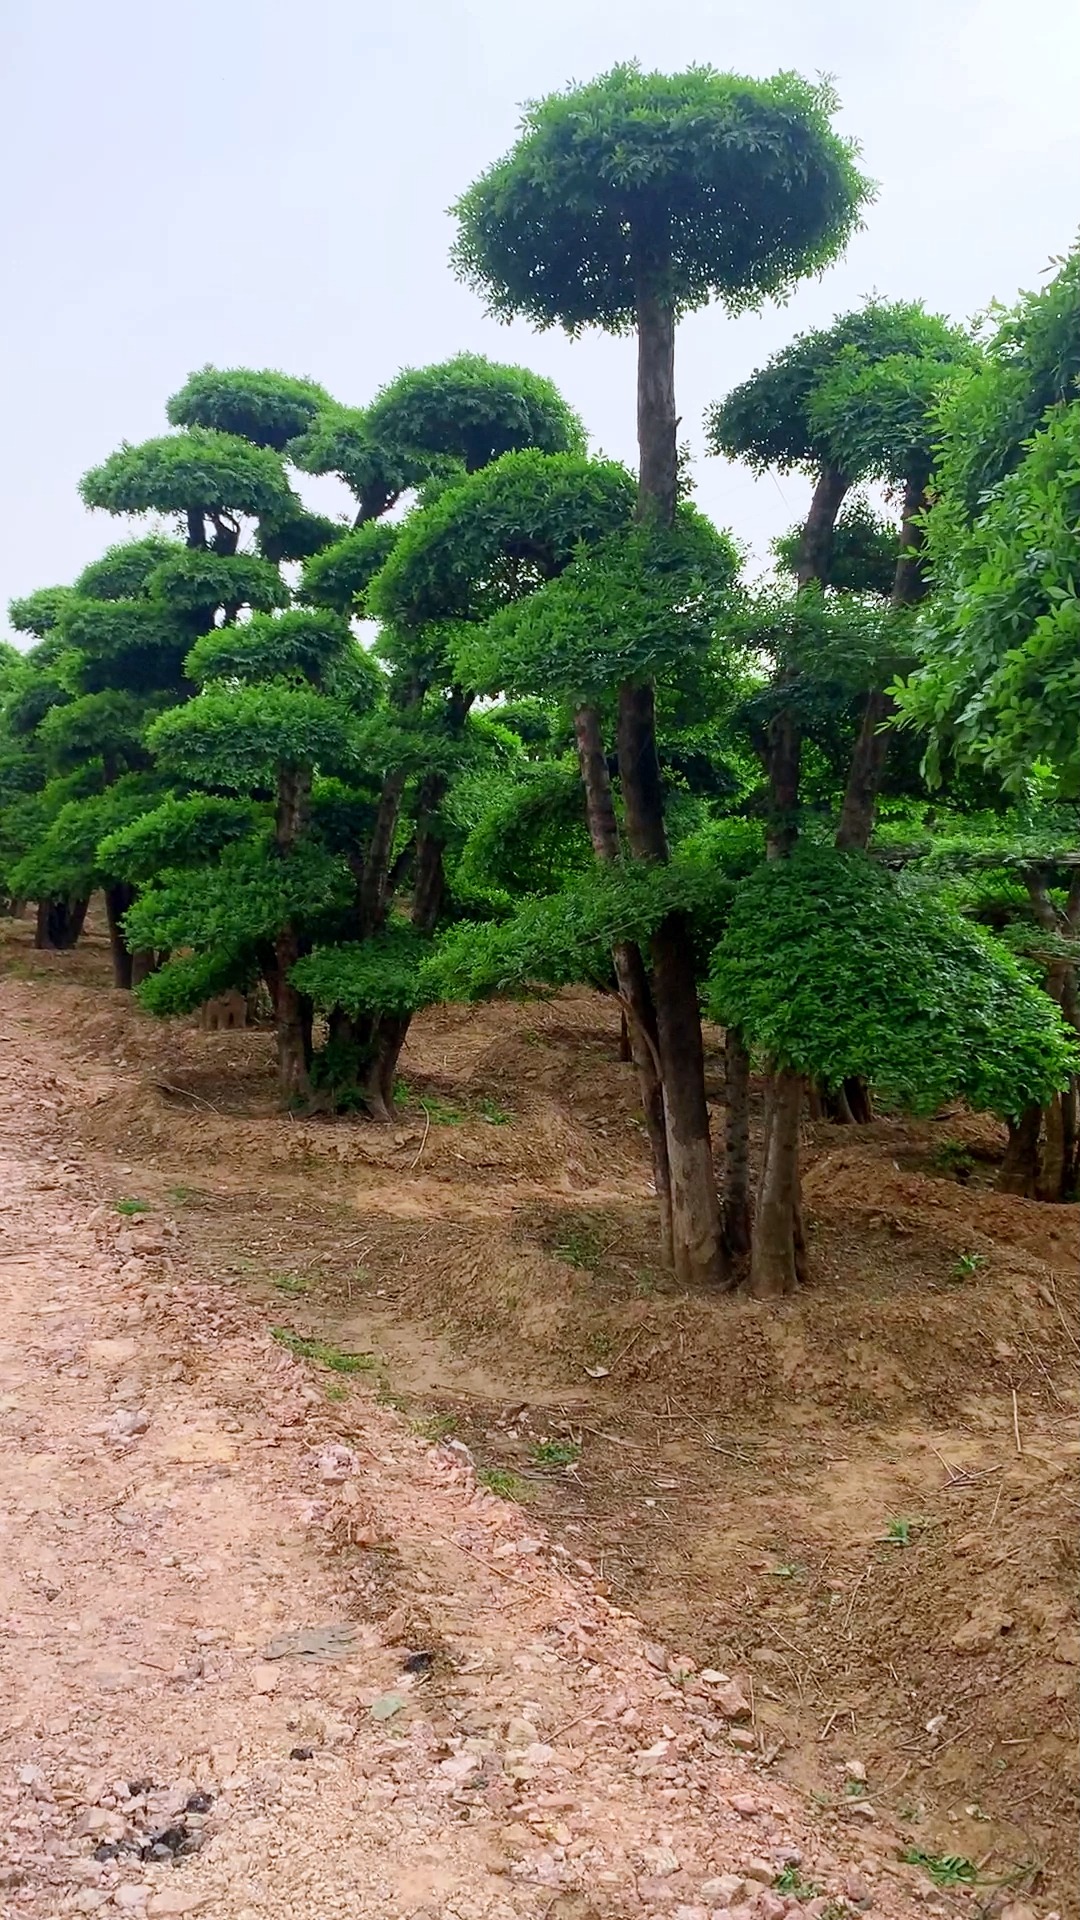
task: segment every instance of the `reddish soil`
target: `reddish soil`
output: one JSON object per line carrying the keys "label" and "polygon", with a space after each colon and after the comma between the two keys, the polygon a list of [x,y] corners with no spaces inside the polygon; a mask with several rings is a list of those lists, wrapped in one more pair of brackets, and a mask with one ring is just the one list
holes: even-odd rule
{"label": "reddish soil", "polygon": [[[840,1851],[866,1829],[897,1863],[905,1852],[972,1862],[980,1910],[1027,1898],[1070,1910],[1079,1637],[1075,1611],[1079,1211],[1000,1196],[991,1185],[1003,1142],[994,1124],[958,1111],[924,1124],[883,1120],[866,1129],[808,1128],[806,1142],[814,1285],[783,1306],[687,1295],[656,1270],[643,1140],[631,1068],[617,1062],[617,1020],[585,993],[538,1006],[433,1011],[417,1022],[404,1055],[400,1125],[302,1121],[275,1112],[271,1036],[154,1022],[109,987],[104,943],[94,929],[73,955],[35,955],[22,924],[5,930],[7,1032],[47,1056],[53,1085],[38,1090],[42,1116],[108,1204],[139,1200],[170,1227],[177,1260],[265,1322],[372,1356],[380,1395],[426,1434],[460,1436],[505,1504],[546,1529],[672,1652],[735,1676],[753,1703],[754,1777],[813,1796],[821,1830]],[[916,1893],[941,1899],[922,1867],[895,1866]]]}

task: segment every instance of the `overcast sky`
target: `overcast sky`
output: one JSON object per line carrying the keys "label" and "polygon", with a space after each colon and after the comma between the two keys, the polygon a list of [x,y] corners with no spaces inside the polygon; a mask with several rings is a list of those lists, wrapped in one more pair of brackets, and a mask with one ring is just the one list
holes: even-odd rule
{"label": "overcast sky", "polygon": [[315,378],[344,401],[362,405],[396,370],[471,349],[547,371],[584,416],[598,451],[633,459],[633,348],[598,334],[577,342],[494,323],[449,271],[449,202],[513,141],[521,102],[630,58],[671,72],[695,61],[763,76],[783,67],[832,75],[880,196],[844,260],[784,307],[731,321],[713,308],[682,324],[676,373],[683,434],[694,443],[699,504],[759,551],[800,513],[807,492],[799,480],[758,480],[701,452],[702,411],[797,330],[825,321],[870,293],[913,298],[958,318],[1034,285],[1080,224],[1080,9],[1075,0],[914,0],[887,8],[867,0],[403,0],[186,0],[182,7],[151,0],[10,0],[3,10],[0,140],[3,182],[2,413],[6,442],[0,486],[0,608],[15,594],[67,580],[125,529],[80,507],[78,477],[124,438],[134,442],[163,430],[165,398],[199,365],[272,367]]}

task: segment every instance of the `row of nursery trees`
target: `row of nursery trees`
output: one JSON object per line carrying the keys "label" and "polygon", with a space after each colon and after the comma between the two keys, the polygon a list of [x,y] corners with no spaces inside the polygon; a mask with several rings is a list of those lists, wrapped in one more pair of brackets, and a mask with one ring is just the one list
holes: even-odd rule
{"label": "row of nursery trees", "polygon": [[[1063,261],[1044,291],[968,330],[910,303],[872,302],[793,342],[709,411],[709,449],[758,470],[811,476],[807,520],[777,544],[774,577],[748,584],[739,547],[694,506],[678,435],[673,349],[679,316],[714,299],[733,314],[783,296],[840,254],[872,196],[827,88],[786,73],[764,83],[698,69],[670,78],[625,67],[529,109],[518,144],[458,202],[457,269],[500,317],[637,335],[638,473],[589,454],[583,425],[547,379],[471,355],[399,376],[364,409],[341,406],[316,384],[272,372],[202,370],[171,399],[163,437],[118,450],[81,482],[86,505],[150,524],[63,586],[15,603],[11,620],[34,644],[3,656],[0,859],[8,899],[37,902],[39,945],[71,945],[93,889],[105,892],[117,982],[160,1016],[188,1014],[225,990],[263,985],[273,1011],[283,1101],[386,1119],[409,1021],[425,1003],[590,984],[619,1003],[652,1157],[661,1257],[685,1283],[789,1292],[806,1271],[798,1147],[804,1107],[856,1124],[880,1105],[923,1111],[958,1096],[1009,1121],[1005,1184],[1039,1198],[1074,1198],[1080,1171],[1077,1056],[1080,875],[1075,806],[1080,787],[1080,256]],[[702,1011],[726,1029],[725,1138],[715,1154],[705,1084]],[[356,503],[350,525],[309,512],[297,491],[303,474],[339,475]],[[748,1111],[751,1060],[767,1074],[763,1149],[752,1167]]]}

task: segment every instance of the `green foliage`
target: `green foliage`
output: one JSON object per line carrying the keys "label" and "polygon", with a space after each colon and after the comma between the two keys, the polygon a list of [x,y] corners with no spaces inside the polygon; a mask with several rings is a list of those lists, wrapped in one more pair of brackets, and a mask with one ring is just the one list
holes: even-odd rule
{"label": "green foliage", "polygon": [[977,1870],[973,1862],[962,1856],[932,1855],[914,1847],[909,1847],[900,1857],[907,1863],[917,1865],[924,1869],[939,1887],[972,1886],[977,1880]]}
{"label": "green foliage", "polygon": [[[840,368],[868,370],[884,362],[912,360],[942,369],[973,353],[970,337],[938,315],[926,313],[920,302],[870,302],[838,319],[828,328],[813,330],[797,337],[709,411],[705,425],[710,451],[743,461],[755,471],[815,470],[825,462],[843,466],[840,453],[815,413],[814,400]],[[863,471],[856,458],[846,470],[854,481]]]}
{"label": "green foliage", "polygon": [[16,631],[27,632],[42,640],[57,627],[64,611],[74,596],[73,588],[60,586],[40,589],[27,596],[12,601],[9,605],[9,618]]}
{"label": "green foliage", "polygon": [[33,900],[82,897],[118,878],[101,846],[105,840],[152,805],[161,788],[144,776],[135,775],[120,779],[103,791],[65,802],[37,835],[12,870],[9,883],[20,896]]}
{"label": "green foliage", "polygon": [[548,455],[530,450],[508,455],[440,495],[437,500],[409,517],[387,562],[368,592],[368,609],[379,619],[409,629],[435,622],[482,621],[566,566],[580,547],[630,523],[637,495],[633,478],[618,462],[592,461],[575,454]]}
{"label": "green foliage", "polygon": [[440,365],[403,371],[377,395],[366,416],[368,430],[379,443],[460,461],[468,472],[474,472],[509,452],[533,447],[544,453],[586,453],[584,426],[550,380],[526,368],[493,362],[476,353],[463,353]]}
{"label": "green foliage", "polygon": [[163,703],[124,690],[106,689],[49,708],[38,726],[36,739],[50,767],[64,771],[88,764],[112,772],[143,768],[150,763],[146,739],[148,725]]}
{"label": "green foliage", "polygon": [[803,276],[825,265],[842,251],[871,189],[855,165],[855,148],[832,129],[839,102],[828,83],[811,84],[790,72],[759,82],[701,67],[670,77],[626,64],[588,84],[549,96],[527,108],[517,146],[471,187],[454,208],[460,224],[454,259],[459,274],[479,289],[499,316],[526,315],[542,328],[557,323],[572,333],[592,323],[618,332],[634,325],[639,293],[644,291],[685,312],[718,295],[732,312],[755,307],[768,295],[783,295]]}
{"label": "green foliage", "polygon": [[217,864],[186,870],[166,870],[142,890],[125,918],[130,946],[176,951],[188,948],[211,954],[246,955],[260,942],[273,940],[281,928],[294,923],[317,933],[327,921],[348,908],[352,895],[351,876],[344,861],[310,843],[285,856],[268,839],[254,838],[225,847]]}
{"label": "green foliage", "polygon": [[[923,481],[931,466],[937,400],[961,361],[950,367],[933,358],[899,353],[867,365],[849,348],[809,397],[807,407],[812,433],[829,451],[830,461],[847,473],[900,486],[910,475]],[[963,348],[970,353],[970,343],[961,337]]]}
{"label": "green foliage", "polygon": [[740,559],[733,543],[687,503],[680,504],[674,529],[632,526],[579,551],[564,571],[518,602],[503,607],[483,629],[463,630],[455,656],[463,682],[481,689],[540,694],[555,690],[575,701],[595,697],[625,681],[658,677],[673,670],[690,654],[709,647]]}
{"label": "green foliage", "polygon": [[348,529],[344,522],[309,511],[291,494],[282,505],[261,517],[256,534],[256,545],[264,559],[276,565],[285,561],[303,561],[339,541]]}
{"label": "green foliage", "polygon": [[945,392],[940,408],[936,476],[938,500],[930,523],[972,520],[991,491],[1019,462],[1032,435],[1046,422],[1049,410],[1074,401],[1080,381],[1080,248],[1056,264],[1059,270],[1039,293],[1026,293],[1012,311],[991,310],[995,323],[979,363]]}
{"label": "green foliage", "polygon": [[357,644],[345,619],[329,610],[293,610],[274,616],[256,613],[245,624],[216,627],[200,636],[188,656],[186,667],[191,678],[202,684],[234,679],[245,684],[275,680],[301,681],[313,686],[350,689],[360,707],[373,705],[382,688],[382,674],[376,662]]}
{"label": "green foliage", "polygon": [[114,545],[98,560],[85,567],[76,580],[72,591],[83,598],[110,601],[138,598],[147,591],[150,578],[162,564],[183,554],[185,550],[178,541],[158,534],[152,534],[140,539]]}
{"label": "green foliage", "polygon": [[363,520],[379,517],[395,504],[403,493],[420,485],[432,470],[433,457],[401,446],[382,444],[371,431],[366,411],[330,404],[318,414],[305,431],[288,446],[288,459],[303,471],[315,474],[336,473],[356,495]]}
{"label": "green foliage", "polygon": [[292,497],[280,458],[270,450],[234,435],[199,426],[134,446],[125,443],[100,466],[89,471],[79,485],[85,505],[118,514],[153,512],[187,514],[190,510],[210,514],[269,514],[284,510]]}
{"label": "green foliage", "polygon": [[583,789],[576,764],[542,761],[527,768],[505,769],[500,775],[485,766],[472,784],[475,792],[463,796],[460,785],[451,792],[449,804],[450,819],[461,818],[462,798],[473,800],[473,817],[468,823],[459,858],[450,873],[455,900],[473,911],[482,903],[504,913],[525,893],[553,893],[572,873],[590,869],[594,858],[585,825]]}
{"label": "green foliage", "polygon": [[406,1015],[428,1002],[420,969],[430,945],[402,922],[367,940],[317,948],[294,966],[291,979],[322,1013],[340,1010],[356,1019],[372,1014]]}
{"label": "green foliage", "polygon": [[217,608],[239,609],[244,606],[263,612],[288,605],[289,591],[276,566],[259,556],[248,554],[220,554],[204,549],[177,547],[148,574],[145,586],[151,597],[165,601],[174,611],[210,619]]}
{"label": "green foliage", "polygon": [[257,977],[257,966],[253,955],[247,951],[232,952],[223,946],[204,953],[174,955],[135,988],[137,998],[147,1011],[159,1018],[182,1017],[192,1014],[212,998],[233,990],[247,991]]}
{"label": "green foliage", "polygon": [[208,365],[192,375],[167,404],[167,417],[172,425],[186,428],[199,427],[246,439],[260,446],[282,452],[290,440],[304,432],[321,408],[331,404],[329,394],[318,384],[270,370],[218,369]]}
{"label": "green foliage", "polygon": [[[895,525],[875,511],[865,499],[857,497],[845,504],[834,524],[826,585],[837,591],[872,594],[886,600],[892,590],[899,550],[899,532]],[[803,531],[801,524],[773,541],[771,550],[782,572],[792,575],[796,572]]]}
{"label": "green foliage", "polygon": [[273,789],[279,767],[315,764],[331,769],[349,758],[350,722],[344,708],[310,688],[271,683],[236,687],[210,685],[198,697],[161,715],[149,729],[148,742],[165,771],[205,786],[220,787],[229,793]]}
{"label": "green foliage", "polygon": [[179,692],[183,685],[182,661],[191,637],[190,630],[167,606],[148,600],[101,600],[74,598],[65,605],[59,629],[67,650],[57,661],[58,670],[73,692],[100,693],[119,688],[132,693],[152,692],[166,686]]}
{"label": "green foliage", "polygon": [[271,1329],[272,1337],[297,1357],[310,1360],[335,1372],[347,1374],[373,1370],[376,1365],[374,1355],[346,1350],[309,1337],[299,1335],[294,1330],[278,1326]]}
{"label": "green foliage", "polygon": [[933,565],[938,591],[919,629],[923,664],[899,696],[906,721],[931,731],[928,772],[938,778],[943,745],[993,770],[1012,790],[1023,788],[1038,761],[1053,770],[1065,795],[1080,796],[1080,599],[1077,530],[1080,520],[1080,400],[1051,414],[1014,471],[1001,481],[970,528],[931,513]]}
{"label": "green foliage", "polygon": [[709,1011],[721,1024],[734,1026],[779,1064],[834,1086],[849,1077],[864,1077],[885,1097],[915,1111],[929,1111],[949,1098],[967,1097],[975,1107],[1012,1116],[1065,1084],[1075,1052],[1056,1008],[1002,949],[931,892],[897,879],[862,854],[844,854],[801,844],[789,860],[764,865],[738,889],[724,937],[714,954],[708,996]]}
{"label": "green foliage", "polygon": [[620,940],[647,944],[650,934],[666,915],[679,911],[691,917],[704,952],[721,930],[733,890],[724,876],[703,862],[674,859],[670,864],[620,863],[593,869],[575,878],[553,896],[526,898],[510,919],[487,923],[465,922],[445,933],[424,969],[425,983],[433,999],[478,1000],[505,994],[527,995],[584,981],[607,988],[611,979],[611,950]]}
{"label": "green foliage", "polygon": [[158,804],[104,838],[98,851],[102,864],[121,879],[135,884],[150,881],[167,868],[197,867],[214,858],[228,845],[253,833],[261,823],[260,810],[250,802],[204,794],[168,795]]}
{"label": "green foliage", "polygon": [[399,535],[399,526],[385,521],[371,519],[304,561],[298,598],[307,604],[333,608],[344,616],[361,611],[367,588],[389,558]]}

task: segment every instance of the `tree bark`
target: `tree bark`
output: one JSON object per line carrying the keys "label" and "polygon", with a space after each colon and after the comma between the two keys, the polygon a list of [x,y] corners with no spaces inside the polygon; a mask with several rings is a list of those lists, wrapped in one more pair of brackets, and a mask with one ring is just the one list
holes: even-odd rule
{"label": "tree bark", "polygon": [[831,562],[835,523],[844,499],[852,483],[838,468],[825,463],[820,471],[800,541],[796,564],[796,582],[798,591],[816,582],[823,586],[827,584]]}
{"label": "tree bark", "polygon": [[749,1115],[750,1057],[746,1043],[739,1029],[729,1028],[726,1034],[725,1143],[725,1187],[723,1209],[723,1227],[727,1251],[734,1259],[742,1260],[750,1250],[752,1230]]}
{"label": "tree bark", "polygon": [[127,945],[121,924],[122,917],[134,901],[134,888],[124,883],[116,883],[105,890],[106,911],[113,967],[114,985],[121,990],[130,990],[133,983],[133,956]]}
{"label": "tree bark", "polygon": [[1025,1108],[1018,1120],[1007,1119],[1008,1141],[997,1184],[1000,1191],[1035,1198],[1039,1174],[1039,1145],[1043,1111],[1036,1103]]}
{"label": "tree bark", "polygon": [[[655,1013],[670,1184],[674,1272],[688,1286],[715,1286],[724,1280],[723,1243],[704,1082],[704,1057],[696,982],[688,930],[682,915],[671,915],[656,929],[650,942],[652,999]],[[641,524],[670,529],[674,522],[678,490],[677,422],[674,386],[674,311],[656,290],[663,282],[663,260],[637,260],[637,414],[639,477],[636,517]],[[626,683],[619,693],[618,754],[628,844],[634,859],[664,861],[667,857],[662,790],[656,746],[653,687],[648,683]]]}
{"label": "tree bark", "polygon": [[803,1087],[801,1077],[785,1069],[774,1073],[771,1084],[772,1097],[755,1215],[749,1289],[758,1298],[773,1298],[793,1293],[805,1270],[805,1247],[800,1200],[799,1141]]}
{"label": "tree bark", "polygon": [[34,945],[36,949],[64,951],[73,948],[80,937],[89,903],[88,897],[81,897],[75,900],[44,900],[37,902]]}
{"label": "tree bark", "polygon": [[[662,1265],[673,1266],[671,1182],[656,1017],[644,961],[636,943],[618,943],[612,954],[621,1003],[629,1055],[636,1068],[652,1162],[659,1217]],[[575,711],[575,734],[591,842],[598,862],[614,863],[619,854],[619,837],[608,765],[597,709],[587,705]]]}
{"label": "tree bark", "polygon": [[[301,956],[299,934],[290,922],[278,930],[274,943],[274,963],[271,984],[274,1006],[280,1090],[287,1105],[303,1102],[311,1098],[311,1008],[291,980],[291,970]],[[286,857],[296,846],[307,827],[310,811],[312,776],[310,767],[280,767],[278,776],[275,839],[279,854]]]}
{"label": "tree bark", "polygon": [[[898,710],[891,696],[884,688],[874,688],[868,694],[853,754],[835,844],[839,850],[867,850],[873,830],[877,800],[891,741],[888,724]],[[920,519],[927,505],[928,468],[922,467],[912,472],[905,483],[902,529],[890,603],[894,611],[917,604],[925,595],[926,585],[922,562],[924,538]]]}

